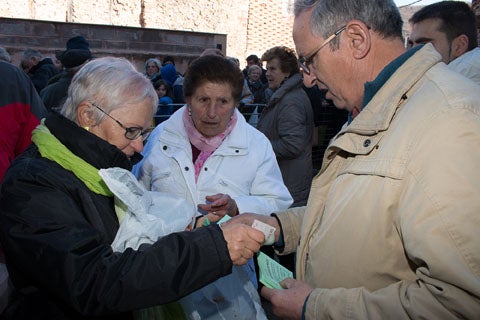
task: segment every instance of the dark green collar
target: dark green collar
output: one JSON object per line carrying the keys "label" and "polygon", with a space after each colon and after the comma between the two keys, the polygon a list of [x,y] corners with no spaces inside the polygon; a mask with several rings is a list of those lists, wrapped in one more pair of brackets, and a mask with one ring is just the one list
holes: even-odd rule
{"label": "dark green collar", "polygon": [[[364,97],[362,106],[362,110],[372,99],[375,95],[380,89],[397,70],[406,61],[416,52],[423,47],[423,45],[419,45],[407,51],[394,60],[385,67],[374,80],[370,82],[366,82],[364,85]],[[348,119],[348,123],[352,123],[353,118],[350,112]]]}

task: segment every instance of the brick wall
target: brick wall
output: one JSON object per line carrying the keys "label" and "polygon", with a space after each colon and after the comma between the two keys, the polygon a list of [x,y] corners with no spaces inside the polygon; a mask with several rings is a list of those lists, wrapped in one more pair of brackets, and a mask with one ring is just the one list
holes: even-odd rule
{"label": "brick wall", "polygon": [[256,54],[260,57],[267,50],[275,46],[283,45],[294,49],[294,45],[292,37],[293,16],[291,13],[292,0],[258,0],[254,1],[250,1],[248,16],[249,15],[247,30],[247,51],[245,57],[251,54]]}
{"label": "brick wall", "polygon": [[[243,57],[246,51],[246,30],[249,1],[197,0],[198,1],[154,0],[29,0],[24,1],[12,0],[3,0],[0,9],[0,17],[56,22],[81,24],[80,29],[75,30],[76,26],[72,25],[70,34],[83,34],[86,25],[92,25],[93,31],[87,39],[92,40],[103,40],[96,34],[103,28],[114,27],[133,27],[130,31],[133,35],[143,28],[154,30],[162,30],[161,42],[155,48],[154,52],[145,52],[145,55],[162,55],[163,51],[177,58],[179,52],[183,56],[189,54],[183,50],[177,52],[170,47],[171,43],[170,33],[164,30],[172,30],[186,32],[180,42],[187,47],[191,45],[191,41],[196,41],[195,33],[208,34],[208,38],[214,38],[212,42],[204,43],[202,49],[220,44],[227,55]],[[129,48],[135,48],[137,44],[137,39],[127,39],[130,43],[124,45]],[[174,36],[173,45],[179,46],[178,38]],[[120,53],[121,48],[113,46],[114,53]],[[18,35],[22,40],[26,40],[19,31]],[[6,45],[0,38],[0,46]],[[29,42],[25,46],[31,46],[35,43]],[[119,43],[107,43],[112,44],[122,45]],[[196,51],[190,53],[195,56]],[[66,39],[61,39],[64,44]]]}
{"label": "brick wall", "polygon": [[217,43],[224,44],[227,38],[223,35],[203,33],[140,28],[57,22],[26,20],[20,19],[0,18],[0,46],[5,47],[12,57],[13,63],[19,64],[21,53],[27,48],[35,48],[44,55],[53,57],[56,50],[65,50],[65,46],[68,39],[76,35],[83,35],[89,42],[92,53],[97,56],[109,55],[126,57],[136,66],[139,71],[143,71],[143,65],[145,60],[150,57],[162,58],[166,55],[171,55],[175,57],[177,69],[183,73],[189,62],[200,55],[205,47],[215,47]]}

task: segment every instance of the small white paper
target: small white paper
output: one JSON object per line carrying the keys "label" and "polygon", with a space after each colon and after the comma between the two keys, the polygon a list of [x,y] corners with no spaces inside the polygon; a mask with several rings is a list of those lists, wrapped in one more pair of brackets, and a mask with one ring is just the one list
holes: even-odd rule
{"label": "small white paper", "polygon": [[274,242],[275,238],[274,233],[276,229],[276,228],[256,219],[255,219],[252,225],[252,227],[264,233],[265,237],[265,240],[264,245],[272,245]]}

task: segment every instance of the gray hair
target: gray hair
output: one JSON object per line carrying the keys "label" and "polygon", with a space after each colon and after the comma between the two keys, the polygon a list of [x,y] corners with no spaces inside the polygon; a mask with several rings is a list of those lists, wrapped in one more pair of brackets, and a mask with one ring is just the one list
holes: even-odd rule
{"label": "gray hair", "polygon": [[148,64],[153,62],[158,68],[159,72],[161,71],[162,65],[159,59],[155,58],[150,58],[148,59],[147,59],[144,65],[144,71],[146,75],[147,73],[147,68]]}
{"label": "gray hair", "polygon": [[248,67],[247,72],[248,75],[250,75],[252,71],[256,70],[260,71],[261,74],[262,72],[262,68],[260,66],[256,65],[250,65],[252,66]]}
{"label": "gray hair", "polygon": [[[399,10],[393,0],[295,0],[294,5],[294,13],[295,17],[305,11],[313,8],[312,16],[310,24],[313,35],[325,38],[329,37],[342,26],[354,19],[362,21],[370,28],[385,38],[398,38],[403,39],[402,31],[403,23]],[[336,38],[330,44],[333,50],[338,48],[338,38]]]}
{"label": "gray hair", "polygon": [[[96,103],[107,113],[130,104],[136,104],[148,99],[152,106],[152,110],[156,112],[158,101],[158,97],[149,79],[144,75],[136,70],[132,64],[124,58],[104,57],[92,60],[85,64],[74,76],[68,90],[68,95],[66,100],[60,111],[62,115],[78,124],[77,113],[77,109],[80,104],[85,101],[90,101]],[[98,124],[106,116],[97,109],[95,115]]]}
{"label": "gray hair", "polygon": [[1,47],[0,48],[0,60],[1,60],[11,63],[11,57],[8,52],[7,52],[5,48]]}
{"label": "gray hair", "polygon": [[22,54],[21,60],[23,61],[28,60],[34,57],[41,59],[43,58],[42,54],[38,51],[34,49],[28,48],[30,49],[26,49]]}

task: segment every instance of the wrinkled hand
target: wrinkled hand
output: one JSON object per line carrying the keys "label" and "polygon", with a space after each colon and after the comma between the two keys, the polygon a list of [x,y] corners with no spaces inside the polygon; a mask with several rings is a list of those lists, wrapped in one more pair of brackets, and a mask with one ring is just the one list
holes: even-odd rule
{"label": "wrinkled hand", "polygon": [[219,193],[214,195],[206,196],[206,201],[210,203],[206,204],[199,204],[198,208],[205,211],[210,214],[209,219],[214,222],[219,220],[227,214],[232,217],[238,214],[238,208],[235,201],[227,194],[223,194]]}
{"label": "wrinkled hand", "polygon": [[290,278],[287,278],[280,283],[285,290],[271,289],[264,286],[261,290],[261,295],[266,299],[272,303],[272,310],[275,315],[283,319],[301,319],[302,313],[303,305],[307,297],[313,290],[309,285],[301,281]]}
{"label": "wrinkled hand", "polygon": [[234,265],[242,265],[248,262],[246,261],[253,257],[254,253],[259,251],[261,245],[264,241],[264,234],[260,231],[256,230],[249,226],[242,224],[223,224],[222,227],[223,234],[227,244],[231,260]]}
{"label": "wrinkled hand", "polygon": [[254,220],[258,220],[268,224],[274,227],[275,228],[275,232],[274,234],[276,243],[279,239],[281,230],[279,225],[277,219],[273,217],[268,215],[269,216],[259,214],[251,213],[243,213],[239,215],[238,215],[226,222],[226,224],[239,224],[237,223],[245,224],[250,226],[253,224]]}

